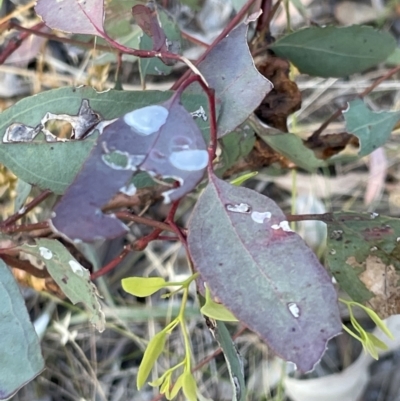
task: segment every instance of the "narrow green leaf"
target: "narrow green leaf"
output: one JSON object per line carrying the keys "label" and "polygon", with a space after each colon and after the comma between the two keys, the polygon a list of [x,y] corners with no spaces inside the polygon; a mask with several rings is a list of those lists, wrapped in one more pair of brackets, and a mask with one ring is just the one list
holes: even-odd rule
{"label": "narrow green leaf", "polygon": [[132,277],[128,278],[122,279],[122,288],[127,292],[135,296],[142,297],[146,297],[151,295],[168,285],[163,278],[159,277],[148,277],[150,278],[142,277]]}
{"label": "narrow green leaf", "polygon": [[246,401],[246,386],[244,377],[243,362],[237,349],[225,324],[217,320],[214,332],[215,337],[223,352],[228,369],[233,391],[233,397],[232,401]]}
{"label": "narrow green leaf", "polygon": [[254,177],[259,173],[255,171],[256,172],[252,172],[244,174],[230,181],[231,184],[236,186],[240,186],[246,181]]}
{"label": "narrow green leaf", "polygon": [[368,337],[372,344],[376,347],[383,350],[388,350],[388,346],[382,341],[378,338],[372,333],[368,333]]}
{"label": "narrow green leaf", "polygon": [[201,313],[216,320],[229,321],[233,322],[237,322],[238,320],[224,305],[214,302],[211,297],[210,291],[207,286],[206,291],[206,300],[204,306],[200,309]]}
{"label": "narrow green leaf", "polygon": [[359,155],[364,156],[369,154],[386,143],[395,125],[400,120],[400,111],[392,112],[384,111],[374,112],[369,109],[362,100],[357,99],[349,103],[348,108],[343,114],[346,122],[346,128],[348,132],[353,134],[360,139],[360,146]]}
{"label": "narrow green leaf", "polygon": [[148,377],[153,366],[160,355],[164,349],[167,334],[163,330],[154,336],[150,341],[146,349],[138,371],[137,380],[137,388],[140,389],[145,383]]}
{"label": "narrow green leaf", "polygon": [[360,307],[366,312],[376,325],[376,326],[380,328],[382,332],[386,334],[387,337],[393,340],[395,340],[394,336],[393,335],[388,328],[383,320],[370,308],[365,306],[358,303],[355,304]]}
{"label": "narrow green leaf", "polygon": [[41,354],[40,344],[27,312],[24,299],[10,270],[0,258],[0,336],[1,340],[0,349],[0,400],[6,400],[18,391],[23,386],[40,374],[44,368],[44,361]]}
{"label": "narrow green leaf", "polygon": [[394,37],[387,32],[379,31],[367,26],[359,26],[355,25],[348,27],[338,27],[334,26],[324,27],[311,27],[300,30],[285,36],[273,43],[270,47],[277,55],[288,59],[303,73],[315,76],[328,77],[344,77],[370,68],[383,61],[394,51],[396,44]]}
{"label": "narrow green leaf", "polygon": [[[168,394],[167,399],[170,400],[171,400],[176,397],[179,391],[182,387],[183,383],[183,374],[177,378],[177,379],[170,393]],[[169,399],[168,397],[169,395]]]}
{"label": "narrow green leaf", "polygon": [[182,384],[182,386],[183,392],[188,401],[197,401],[197,387],[196,382],[191,372],[185,371],[183,375]]}

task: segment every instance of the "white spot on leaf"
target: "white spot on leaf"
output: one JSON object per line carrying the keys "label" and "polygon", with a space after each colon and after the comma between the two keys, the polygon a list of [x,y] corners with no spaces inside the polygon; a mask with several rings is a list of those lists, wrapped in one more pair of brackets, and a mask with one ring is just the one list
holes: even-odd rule
{"label": "white spot on leaf", "polygon": [[194,149],[196,150],[184,150],[176,152],[172,152],[169,157],[170,163],[175,167],[181,170],[188,171],[196,171],[201,170],[207,166],[209,158],[207,150],[200,150]]}
{"label": "white spot on leaf", "polygon": [[83,277],[84,273],[86,269],[80,264],[76,261],[75,260],[71,260],[68,262],[73,272],[79,276]]}
{"label": "white spot on leaf", "polygon": [[39,247],[39,251],[41,256],[45,259],[48,260],[52,259],[53,255],[53,253],[47,248],[43,247]]}
{"label": "white spot on leaf", "polygon": [[261,224],[263,223],[265,219],[270,219],[271,217],[271,213],[269,212],[261,212],[254,211],[251,215],[252,220],[256,222],[257,223]]}
{"label": "white spot on leaf", "polygon": [[295,318],[298,318],[300,315],[300,310],[297,304],[293,302],[289,303],[287,305],[290,312]]}
{"label": "white spot on leaf", "polygon": [[126,114],[123,118],[125,123],[135,130],[139,135],[146,136],[156,132],[164,125],[167,119],[169,113],[166,108],[158,105],[153,105],[138,109]]}
{"label": "white spot on leaf", "polygon": [[132,196],[136,193],[136,189],[135,185],[131,183],[127,187],[126,185],[120,188],[119,191],[120,192],[128,196]]}
{"label": "white spot on leaf", "polygon": [[284,231],[289,232],[293,232],[293,231],[290,227],[288,221],[281,221],[279,224],[275,224],[270,227],[275,230],[282,229]]}
{"label": "white spot on leaf", "polygon": [[226,205],[226,209],[231,212],[240,213],[250,213],[251,209],[251,208],[248,204],[242,203],[238,204],[236,204],[234,205],[230,204]]}
{"label": "white spot on leaf", "polygon": [[374,219],[379,216],[379,214],[374,212],[370,214],[371,219]]}

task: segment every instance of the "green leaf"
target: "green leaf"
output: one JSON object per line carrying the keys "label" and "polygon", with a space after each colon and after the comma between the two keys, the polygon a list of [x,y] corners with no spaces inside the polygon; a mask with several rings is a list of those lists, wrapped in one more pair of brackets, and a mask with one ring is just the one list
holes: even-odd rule
{"label": "green leaf", "polygon": [[[143,91],[139,92],[110,90],[100,93],[89,87],[73,88],[66,87],[41,93],[37,95],[25,98],[0,114],[0,138],[4,136],[7,127],[16,122],[33,127],[37,126],[47,112],[58,114],[77,115],[82,99],[88,99],[91,108],[107,120],[115,118],[134,109],[162,102],[170,98],[173,92],[167,91]],[[22,143],[4,143],[0,140],[0,162],[12,171],[19,178],[30,184],[35,185],[43,189],[49,189],[57,194],[62,194],[71,183],[95,144],[96,136],[94,135],[85,140],[64,142],[48,142],[38,137],[32,142]],[[208,104],[204,95],[183,95],[183,105],[190,113],[198,110],[201,106],[208,111]],[[209,122],[198,118],[196,122],[202,131],[204,137],[208,140],[209,134]]]}
{"label": "green leaf", "polygon": [[233,397],[232,401],[246,401],[246,388],[244,376],[243,363],[242,359],[237,349],[225,324],[221,321],[217,321],[216,326],[213,331],[216,340],[219,344],[223,352],[228,369],[233,391]]}
{"label": "green leaf", "polygon": [[[161,26],[164,31],[168,41],[179,48],[173,51],[175,53],[179,53],[181,45],[181,39],[180,29],[170,16],[167,15],[165,11],[158,9],[158,15]],[[143,81],[147,75],[167,75],[171,73],[172,67],[165,64],[158,58],[140,58],[139,62],[140,74]],[[143,35],[140,39],[140,50],[153,50],[153,40],[147,35],[143,33]]]}
{"label": "green leaf", "polygon": [[96,286],[91,282],[89,271],[81,265],[59,241],[46,239],[36,239],[36,245],[31,245],[25,244],[18,247],[24,252],[34,256],[44,263],[50,275],[73,304],[80,302],[84,303],[91,315],[91,323],[101,332],[105,329],[105,318],[98,299],[98,294]]}
{"label": "green leaf", "polygon": [[237,322],[238,320],[224,305],[216,303],[212,300],[209,288],[207,286],[206,291],[206,300],[200,311],[203,314],[216,320],[229,321],[233,322]]}
{"label": "green leaf", "polygon": [[254,177],[259,173],[257,172],[251,172],[239,176],[236,178],[230,181],[231,184],[236,186],[240,186],[246,181]]}
{"label": "green leaf", "polygon": [[217,175],[220,176],[231,167],[239,160],[245,157],[250,153],[253,148],[256,138],[254,132],[254,130],[250,128],[248,124],[243,124],[243,126],[238,128],[234,131],[224,136],[220,140],[220,144],[222,152],[221,155],[223,166],[217,170]]}
{"label": "green leaf", "polygon": [[183,392],[188,401],[197,401],[197,387],[196,382],[191,372],[187,371],[186,370],[183,374],[182,385]]}
{"label": "green leaf", "polygon": [[328,77],[344,77],[370,68],[383,61],[394,51],[396,44],[394,37],[387,32],[379,31],[367,26],[359,26],[355,25],[348,27],[309,27],[285,36],[275,42],[270,47],[277,55],[288,59],[303,73],[315,76]]}
{"label": "green leaf", "polygon": [[140,389],[145,383],[150,373],[153,366],[160,355],[163,352],[165,345],[167,333],[165,331],[161,331],[154,336],[150,341],[146,349],[144,354],[138,371],[137,380],[137,388]]}
{"label": "green leaf", "polygon": [[394,112],[381,111],[379,112],[373,112],[366,106],[362,100],[357,99],[349,103],[348,108],[343,114],[346,122],[346,128],[348,132],[353,134],[360,139],[360,146],[359,155],[364,156],[369,154],[386,143],[395,125],[400,118],[400,111]]}
{"label": "green leaf", "polygon": [[349,295],[353,301],[360,303],[368,302],[368,306],[382,319],[398,313],[398,300],[400,276],[400,220],[371,213],[338,212],[333,214],[332,221],[327,221],[328,229],[326,255],[325,259],[327,266],[337,281],[341,289]]}
{"label": "green leaf", "polygon": [[384,350],[388,350],[388,346],[382,341],[378,338],[372,333],[368,333],[367,335],[370,341],[373,345],[375,347]]}
{"label": "green leaf", "polygon": [[353,303],[360,307],[366,312],[376,325],[376,326],[380,328],[382,332],[386,334],[387,337],[393,340],[395,339],[393,335],[388,328],[385,323],[371,308],[365,306],[358,303]]}
{"label": "green leaf", "polygon": [[169,400],[171,400],[176,397],[179,391],[182,387],[183,383],[183,374],[179,376],[174,384],[174,385],[172,389],[169,394],[166,394],[166,398]]}
{"label": "green leaf", "polygon": [[1,307],[0,316],[0,335],[1,339],[0,352],[0,400],[6,400],[18,391],[23,386],[33,379],[43,371],[44,367],[44,361],[41,354],[40,345],[39,341],[27,312],[24,299],[10,270],[0,258],[0,303]]}
{"label": "green leaf", "polygon": [[140,297],[146,297],[151,295],[168,285],[163,278],[159,277],[148,277],[150,278],[142,277],[132,277],[128,278],[122,279],[122,286],[125,291],[135,296]]}
{"label": "green leaf", "polygon": [[396,66],[400,64],[400,48],[396,48],[392,54],[388,57],[385,63],[390,66]]}
{"label": "green leaf", "polygon": [[317,158],[312,150],[308,149],[304,144],[301,138],[294,134],[290,133],[285,133],[273,135],[269,135],[259,131],[258,134],[263,141],[273,148],[273,149],[289,159],[299,167],[311,172],[315,171],[317,168],[327,165],[323,160]]}

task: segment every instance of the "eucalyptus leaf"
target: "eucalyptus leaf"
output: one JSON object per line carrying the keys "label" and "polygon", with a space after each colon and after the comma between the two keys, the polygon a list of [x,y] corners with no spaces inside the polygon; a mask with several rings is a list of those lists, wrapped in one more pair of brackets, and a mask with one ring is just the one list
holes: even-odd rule
{"label": "eucalyptus leaf", "polygon": [[386,60],[389,55],[394,51],[396,44],[394,37],[387,32],[375,30],[371,27],[354,25],[349,27],[338,27],[334,26],[320,27],[309,27],[284,36],[271,45],[270,49],[280,57],[287,58],[303,73],[314,76],[329,77],[344,77],[358,72],[362,72]]}
{"label": "eucalyptus leaf", "polygon": [[41,353],[39,340],[36,334],[27,312],[24,299],[10,270],[0,258],[0,302],[1,306],[0,317],[0,334],[1,338],[0,353],[0,400],[4,400],[8,399],[27,383],[33,379],[42,372],[45,366]]}
{"label": "eucalyptus leaf", "polygon": [[74,305],[79,302],[83,302],[90,312],[92,324],[101,332],[105,330],[105,318],[99,302],[99,295],[95,286],[91,281],[89,271],[81,265],[59,241],[47,239],[36,239],[36,245],[32,245],[24,244],[20,246],[21,250],[37,258],[44,263],[49,273],[64,293],[71,301]]}
{"label": "eucalyptus leaf", "polygon": [[[77,115],[83,99],[89,100],[90,107],[104,119],[108,120],[116,118],[132,110],[152,104],[163,102],[172,96],[173,92],[150,91],[134,92],[110,90],[100,93],[89,87],[66,87],[52,90],[23,99],[0,114],[0,138],[3,138],[7,128],[16,122],[35,128],[41,121],[47,112],[55,114]],[[5,143],[0,140],[0,162],[12,171],[19,178],[30,184],[35,185],[43,189],[49,189],[57,194],[63,194],[82,166],[96,142],[96,134],[83,140],[63,142],[47,142],[39,135],[33,142],[15,143]],[[185,95],[181,98],[188,112],[194,112],[201,107],[208,111],[207,100],[203,95]],[[209,134],[209,122],[201,119],[195,119],[207,141]]]}
{"label": "eucalyptus leaf", "polygon": [[386,143],[395,125],[400,119],[400,111],[386,111],[374,112],[369,109],[362,100],[356,99],[348,104],[348,109],[343,114],[346,121],[346,128],[348,132],[353,134],[360,139],[360,145],[359,156],[366,156],[378,148]]}
{"label": "eucalyptus leaf", "polygon": [[137,387],[138,389],[142,388],[146,381],[150,373],[153,366],[160,355],[163,352],[165,345],[167,333],[165,331],[161,331],[154,336],[150,341],[147,346],[139,368],[137,376]]}
{"label": "eucalyptus leaf", "polygon": [[122,288],[127,292],[138,297],[146,297],[151,295],[168,285],[163,278],[159,277],[132,277],[128,278],[122,279]]}

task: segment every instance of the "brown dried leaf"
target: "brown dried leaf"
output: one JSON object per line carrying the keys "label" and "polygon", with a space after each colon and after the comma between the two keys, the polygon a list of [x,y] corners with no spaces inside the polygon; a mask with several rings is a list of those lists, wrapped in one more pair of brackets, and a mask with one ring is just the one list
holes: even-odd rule
{"label": "brown dried leaf", "polygon": [[290,65],[288,61],[275,56],[269,53],[266,58],[258,62],[256,66],[261,74],[272,82],[274,87],[266,96],[259,107],[256,109],[255,114],[265,123],[283,132],[288,132],[287,123],[287,117],[294,112],[300,109],[301,105],[301,94],[295,82],[291,81],[289,77]]}

